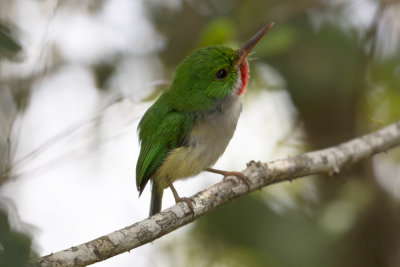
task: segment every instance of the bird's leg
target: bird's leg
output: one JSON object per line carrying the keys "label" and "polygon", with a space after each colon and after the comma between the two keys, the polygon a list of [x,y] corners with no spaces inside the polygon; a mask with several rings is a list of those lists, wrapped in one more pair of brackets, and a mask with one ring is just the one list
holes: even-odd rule
{"label": "bird's leg", "polygon": [[194,211],[192,203],[192,200],[190,198],[184,197],[180,198],[178,194],[171,181],[167,175],[166,180],[166,181],[172,192],[175,199],[176,204],[177,203],[181,202],[185,202],[188,206],[193,215],[194,215]]}
{"label": "bird's leg", "polygon": [[224,180],[227,176],[235,176],[241,180],[247,187],[248,192],[250,190],[250,186],[251,182],[250,181],[243,173],[234,171],[224,171],[216,169],[210,168],[206,168],[205,170],[209,172],[220,174],[224,176]]}

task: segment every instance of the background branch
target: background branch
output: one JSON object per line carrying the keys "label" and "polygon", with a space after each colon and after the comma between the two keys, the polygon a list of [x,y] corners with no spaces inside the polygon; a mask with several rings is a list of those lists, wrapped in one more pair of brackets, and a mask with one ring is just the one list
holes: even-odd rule
{"label": "background branch", "polygon": [[[248,193],[246,185],[241,182],[235,177],[226,177],[228,178],[198,193],[192,197],[194,204],[194,216],[189,210],[185,203],[180,203],[138,223],[129,226],[83,244],[36,259],[32,263],[36,266],[84,266],[107,259],[150,242],[194,220],[219,206]],[[330,176],[338,173],[363,159],[378,153],[384,152],[393,147],[400,145],[400,121],[399,121],[384,128],[333,147],[266,163],[251,161],[243,172],[251,180],[251,187],[250,192],[271,184],[283,181],[287,181],[313,174],[326,174]]]}

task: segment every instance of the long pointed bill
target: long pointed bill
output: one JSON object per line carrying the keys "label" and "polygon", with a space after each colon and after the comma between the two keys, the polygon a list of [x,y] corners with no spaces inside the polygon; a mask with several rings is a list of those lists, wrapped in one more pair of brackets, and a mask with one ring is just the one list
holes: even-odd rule
{"label": "long pointed bill", "polygon": [[238,52],[239,57],[240,57],[237,63],[238,66],[240,66],[246,58],[251,51],[255,46],[269,30],[274,24],[274,22],[271,22],[262,29],[246,44],[239,49]]}

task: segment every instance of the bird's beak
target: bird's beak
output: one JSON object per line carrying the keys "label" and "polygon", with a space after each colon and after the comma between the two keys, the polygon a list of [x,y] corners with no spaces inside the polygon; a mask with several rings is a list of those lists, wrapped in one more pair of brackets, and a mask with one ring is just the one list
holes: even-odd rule
{"label": "bird's beak", "polygon": [[274,24],[274,22],[272,22],[265,26],[255,35],[253,37],[248,43],[241,47],[238,51],[239,59],[237,63],[237,66],[240,66],[246,58],[251,51],[255,46],[269,30]]}

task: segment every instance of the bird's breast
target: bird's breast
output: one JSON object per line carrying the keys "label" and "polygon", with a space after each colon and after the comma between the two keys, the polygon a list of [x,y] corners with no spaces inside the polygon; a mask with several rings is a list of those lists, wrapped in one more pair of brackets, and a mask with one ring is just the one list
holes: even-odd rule
{"label": "bird's breast", "polygon": [[217,109],[196,118],[188,138],[186,145],[172,150],[158,170],[155,176],[161,186],[168,187],[163,181],[167,175],[172,181],[193,176],[198,174],[208,167],[212,166],[224,152],[235,131],[239,116],[242,109],[241,99],[236,93],[232,93],[218,105]]}
{"label": "bird's breast", "polygon": [[193,155],[204,163],[204,169],[214,164],[223,153],[227,146],[235,131],[238,120],[242,107],[241,98],[235,94],[231,94],[228,98],[221,102],[216,110],[197,119],[195,122],[189,137],[188,145],[194,147]]}

